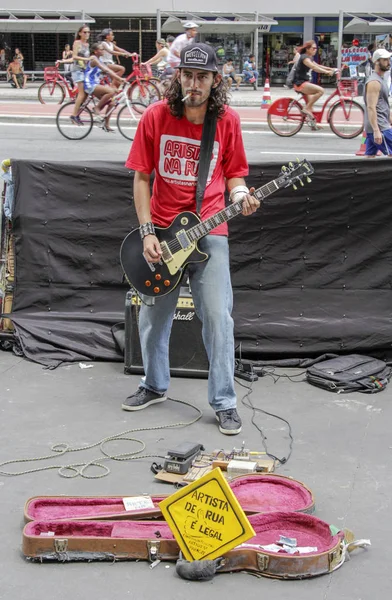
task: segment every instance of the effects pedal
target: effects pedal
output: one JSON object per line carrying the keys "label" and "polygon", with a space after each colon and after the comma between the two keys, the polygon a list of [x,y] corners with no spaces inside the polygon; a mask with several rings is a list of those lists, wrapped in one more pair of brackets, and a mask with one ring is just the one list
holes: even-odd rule
{"label": "effects pedal", "polygon": [[183,442],[172,450],[169,450],[164,463],[163,469],[170,473],[183,474],[187,473],[192,464],[193,461],[200,452],[204,450],[204,446],[200,444],[188,442]]}
{"label": "effects pedal", "polygon": [[259,377],[254,371],[252,363],[245,363],[238,359],[235,359],[235,367],[234,376],[243,379],[250,382],[257,381]]}

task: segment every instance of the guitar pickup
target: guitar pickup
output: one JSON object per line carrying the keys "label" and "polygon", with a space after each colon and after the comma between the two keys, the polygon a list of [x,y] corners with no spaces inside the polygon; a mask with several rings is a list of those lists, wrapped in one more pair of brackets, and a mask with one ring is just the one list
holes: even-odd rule
{"label": "guitar pickup", "polygon": [[170,250],[166,241],[162,241],[164,242],[161,242],[162,257],[165,263],[167,263],[173,260],[173,256]]}
{"label": "guitar pickup", "polygon": [[177,239],[180,244],[182,249],[187,249],[191,246],[191,242],[189,239],[185,230],[180,230],[176,235]]}

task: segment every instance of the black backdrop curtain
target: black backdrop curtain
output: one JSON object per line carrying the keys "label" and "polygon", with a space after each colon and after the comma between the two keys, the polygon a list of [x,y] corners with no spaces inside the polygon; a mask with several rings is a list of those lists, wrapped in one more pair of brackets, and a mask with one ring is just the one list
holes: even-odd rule
{"label": "black backdrop curtain", "polygon": [[[231,267],[234,292],[235,337],[243,355],[254,358],[310,356],[326,352],[367,351],[390,348],[392,341],[391,302],[392,298],[391,169],[389,160],[362,161],[314,163],[315,173],[311,184],[294,191],[290,188],[278,191],[251,218],[239,217],[230,222]],[[55,366],[63,361],[86,360],[122,360],[111,334],[112,325],[123,319],[126,286],[123,282],[119,259],[120,242],[136,224],[132,193],[133,174],[119,163],[51,163],[36,161],[13,161],[13,171],[16,183],[13,228],[15,236],[16,268],[14,303],[12,317],[18,340],[26,357],[49,366]],[[248,184],[257,187],[278,176],[279,168],[276,164],[251,165]]]}

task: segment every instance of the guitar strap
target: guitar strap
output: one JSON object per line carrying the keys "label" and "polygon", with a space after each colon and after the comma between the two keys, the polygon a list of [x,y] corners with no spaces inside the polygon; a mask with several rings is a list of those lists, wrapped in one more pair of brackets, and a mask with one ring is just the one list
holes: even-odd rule
{"label": "guitar strap", "polygon": [[199,168],[198,175],[196,193],[196,211],[199,216],[201,212],[201,207],[205,191],[212,155],[216,129],[217,123],[217,113],[207,112],[205,118],[203,126],[200,150]]}

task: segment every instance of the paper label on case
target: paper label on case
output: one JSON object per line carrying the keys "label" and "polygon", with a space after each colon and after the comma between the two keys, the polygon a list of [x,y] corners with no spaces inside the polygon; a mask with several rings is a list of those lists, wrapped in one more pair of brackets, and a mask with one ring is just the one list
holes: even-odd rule
{"label": "paper label on case", "polygon": [[125,510],[128,511],[140,510],[154,508],[154,504],[150,496],[136,496],[132,497],[127,497],[123,498],[123,502]]}

